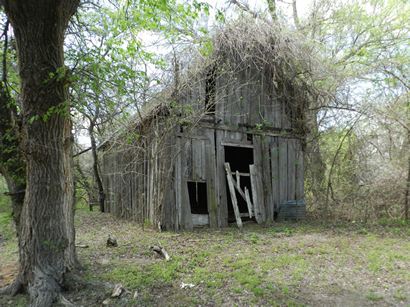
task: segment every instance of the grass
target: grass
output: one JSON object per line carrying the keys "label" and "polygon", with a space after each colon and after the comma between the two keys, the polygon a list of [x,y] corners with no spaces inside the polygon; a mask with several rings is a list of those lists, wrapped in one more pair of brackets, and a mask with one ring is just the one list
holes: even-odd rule
{"label": "grass", "polygon": [[383,300],[383,296],[374,292],[369,292],[371,293],[367,294],[366,298],[371,301],[375,302]]}
{"label": "grass", "polygon": [[[111,299],[111,306],[147,306],[252,305],[294,306],[339,304],[363,306],[382,305],[410,305],[410,243],[408,239],[409,224],[385,222],[381,225],[335,224],[327,224],[320,222],[290,223],[278,223],[271,227],[248,224],[241,233],[235,226],[220,230],[203,229],[183,233],[158,232],[145,227],[144,229],[134,223],[114,218],[110,215],[87,211],[86,207],[80,207],[76,212],[77,241],[90,247],[78,250],[79,258],[85,268],[84,277],[89,280],[107,281],[113,284],[121,283],[129,292],[118,299]],[[74,303],[89,306],[98,306],[111,294],[86,288],[67,295]],[[13,262],[15,250],[14,239],[7,236],[0,252],[0,260]],[[149,246],[161,244],[171,256],[170,262],[160,259],[150,251]],[[105,242],[109,234],[117,238],[119,244],[118,248],[106,248]],[[6,214],[5,220],[0,220],[3,229],[10,221]],[[181,283],[194,284],[192,288],[181,288]],[[0,298],[0,305],[6,304]]]}

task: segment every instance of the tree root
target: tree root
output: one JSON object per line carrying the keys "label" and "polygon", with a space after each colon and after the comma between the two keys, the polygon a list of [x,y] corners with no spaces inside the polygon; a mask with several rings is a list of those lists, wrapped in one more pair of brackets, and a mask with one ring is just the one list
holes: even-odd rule
{"label": "tree root", "polygon": [[78,274],[71,272],[64,274],[64,281],[62,285],[57,282],[50,276],[36,270],[36,276],[34,282],[27,287],[21,282],[21,278],[19,276],[14,280],[12,284],[0,289],[0,295],[5,295],[14,296],[27,290],[30,297],[30,307],[37,307],[52,306],[54,302],[58,302],[64,306],[69,307],[76,306],[62,295],[62,291],[80,290],[86,287],[98,288],[106,290],[112,289],[113,285],[107,282],[93,281],[88,281],[84,279]]}
{"label": "tree root", "polygon": [[58,282],[51,276],[45,273],[39,269],[34,270],[34,278],[33,282],[29,285],[28,290],[30,298],[30,307],[40,307],[51,306],[60,298],[61,288]]}
{"label": "tree root", "polygon": [[83,278],[77,273],[73,272],[69,272],[64,275],[64,277],[63,290],[67,291],[84,289],[86,287],[91,287],[96,288],[94,287],[104,288],[105,290],[113,288],[113,284],[107,283],[109,282],[94,281],[90,281],[86,280]]}
{"label": "tree root", "polygon": [[71,302],[62,295],[60,295],[59,298],[59,303],[66,307],[76,307],[76,305]]}
{"label": "tree root", "polygon": [[22,292],[23,292],[24,288],[22,283],[19,277],[17,277],[11,284],[2,288],[0,288],[0,295],[7,295],[14,296]]}

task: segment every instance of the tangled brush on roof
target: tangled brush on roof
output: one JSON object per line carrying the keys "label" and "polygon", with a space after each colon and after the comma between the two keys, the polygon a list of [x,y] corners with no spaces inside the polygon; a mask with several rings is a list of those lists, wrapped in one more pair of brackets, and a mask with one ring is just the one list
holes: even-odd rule
{"label": "tangled brush on roof", "polygon": [[244,18],[226,25],[217,31],[213,38],[213,51],[209,57],[197,59],[190,61],[189,69],[180,87],[192,86],[197,78],[206,78],[206,73],[216,67],[215,74],[220,75],[234,74],[248,67],[256,69],[265,74],[267,80],[272,80],[269,86],[272,86],[274,95],[273,99],[281,100],[285,105],[295,125],[302,134],[306,132],[305,118],[307,110],[313,101],[317,101],[327,94],[318,88],[316,84],[318,80],[322,80],[327,74],[320,61],[313,53],[313,49],[299,33],[281,28],[276,24],[270,24],[264,21],[250,18]]}
{"label": "tangled brush on roof", "polygon": [[239,60],[244,65],[254,65],[264,70],[268,77],[272,82],[276,96],[275,98],[284,101],[295,120],[303,120],[305,114],[312,100],[317,98],[320,92],[315,85],[316,78],[320,78],[317,69],[320,65],[318,60],[312,54],[312,50],[301,36],[294,32],[287,31],[281,28],[276,24],[268,24],[265,22],[246,19],[241,21],[230,24],[222,31],[217,35],[215,43],[215,55],[221,54],[224,58]]}

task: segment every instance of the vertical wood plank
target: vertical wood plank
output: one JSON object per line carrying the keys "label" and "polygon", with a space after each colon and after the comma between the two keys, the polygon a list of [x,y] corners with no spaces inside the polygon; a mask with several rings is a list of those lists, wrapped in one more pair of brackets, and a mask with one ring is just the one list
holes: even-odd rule
{"label": "vertical wood plank", "polygon": [[288,200],[294,200],[296,199],[295,194],[295,186],[296,170],[296,166],[295,145],[295,140],[293,139],[288,139]]}
{"label": "vertical wood plank", "polygon": [[236,176],[236,181],[238,190],[239,190],[241,189],[240,184],[240,177],[238,169],[235,174]]}
{"label": "vertical wood plank", "polygon": [[258,80],[257,76],[259,75],[259,70],[255,67],[256,66],[251,64],[249,68],[249,73],[248,80],[249,88],[248,86],[250,98],[249,96],[250,111],[250,115],[249,116],[250,120],[250,124],[253,125],[260,124],[261,120],[260,113],[260,88],[258,85]]}
{"label": "vertical wood plank", "polygon": [[257,170],[256,166],[252,164],[251,166],[250,164],[250,171],[251,185],[253,202],[253,206],[255,218],[258,224],[265,222],[261,210],[261,177]]}
{"label": "vertical wood plank", "polygon": [[216,172],[217,182],[216,186],[217,190],[218,213],[218,227],[228,227],[228,215],[227,196],[226,192],[227,192],[226,184],[225,167],[224,169],[225,157],[224,147],[222,144],[224,137],[224,132],[221,130],[216,130]]}
{"label": "vertical wood plank", "polygon": [[248,209],[250,219],[251,218],[253,217],[253,207],[252,202],[251,202],[248,188],[245,185],[245,197]]}
{"label": "vertical wood plank", "polygon": [[261,153],[262,165],[261,169],[263,190],[265,209],[266,214],[265,219],[266,222],[274,222],[274,203],[272,189],[271,163],[270,158],[271,160],[270,153],[270,141],[271,137],[265,136],[261,136]]}
{"label": "vertical wood plank", "polygon": [[206,172],[208,165],[206,162],[207,158],[206,144],[207,140],[200,140],[200,148],[201,166],[202,166],[200,172],[200,180],[205,180],[207,179]]}
{"label": "vertical wood plank", "polygon": [[287,162],[287,139],[283,138],[279,138],[279,195],[280,205],[284,202],[288,200],[287,198],[288,194],[287,189],[287,175],[288,177],[287,169],[288,171]]}
{"label": "vertical wood plank", "polygon": [[[254,175],[257,176],[253,178],[257,181],[255,181],[258,201],[258,205],[253,205],[258,207],[258,215],[255,211],[255,216],[259,216],[260,221],[256,220],[261,223],[266,221],[267,211],[266,203],[268,198],[266,186],[263,182],[265,179],[264,173],[265,173],[264,167],[266,167],[264,161],[266,155],[264,152],[263,140],[264,136],[254,135],[254,168],[255,170]],[[267,179],[270,185],[270,179]]]}
{"label": "vertical wood plank", "polygon": [[205,152],[206,158],[206,172],[207,192],[207,196],[209,217],[210,227],[214,228],[218,227],[218,208],[219,206],[217,196],[217,189],[216,184],[217,180],[216,165],[215,138],[214,130],[210,129],[206,129],[205,134],[208,139],[205,143],[206,148]]}
{"label": "vertical wood plank", "polygon": [[174,184],[175,188],[176,207],[176,211],[175,222],[176,230],[179,230],[181,226],[182,214],[182,205],[181,207],[182,199],[181,187],[182,177],[181,171],[182,167],[182,161],[181,163],[182,157],[182,149],[181,138],[177,137],[176,143],[176,147],[177,153],[175,165],[175,180]]}
{"label": "vertical wood plank", "polygon": [[181,186],[181,228],[187,230],[192,230],[193,228],[192,218],[190,205],[189,198],[187,183],[187,173],[188,175],[187,166],[187,162],[186,164],[187,159],[186,155],[187,153],[186,149],[188,148],[186,139],[181,139],[184,143],[182,147],[183,147],[181,154],[181,170],[182,176],[180,184]]}
{"label": "vertical wood plank", "polygon": [[237,225],[241,230],[242,228],[242,221],[240,216],[239,207],[238,209],[236,194],[234,184],[232,179],[231,170],[229,163],[224,163],[225,167],[228,184],[229,189],[231,197],[231,199],[234,211],[237,224]]}
{"label": "vertical wood plank", "polygon": [[276,212],[279,208],[280,199],[279,192],[280,189],[279,184],[280,180],[279,175],[279,156],[278,137],[273,137],[271,143],[271,151],[270,149],[271,157],[271,166],[272,188],[272,197],[274,205],[274,209]]}

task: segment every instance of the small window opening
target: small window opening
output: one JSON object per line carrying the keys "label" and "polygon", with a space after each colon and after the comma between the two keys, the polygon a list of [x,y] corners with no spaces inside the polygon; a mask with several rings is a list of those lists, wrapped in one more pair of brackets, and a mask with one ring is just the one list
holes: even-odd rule
{"label": "small window opening", "polygon": [[253,142],[253,135],[249,133],[247,135],[247,141]]}
{"label": "small window opening", "polygon": [[209,114],[215,114],[216,107],[215,106],[215,101],[216,73],[216,67],[214,64],[209,70],[207,73],[206,77],[205,92],[205,104],[206,112]]}
{"label": "small window opening", "polygon": [[187,182],[188,186],[188,189],[190,205],[192,214],[208,214],[207,197],[207,190],[206,183],[204,182],[195,182],[189,181]]}

